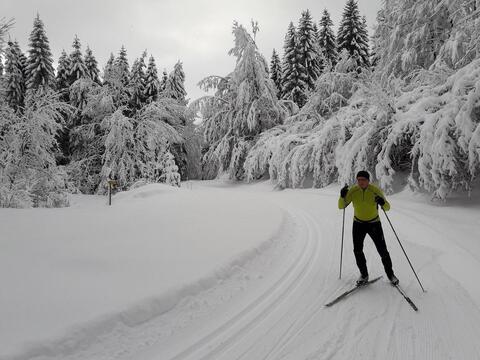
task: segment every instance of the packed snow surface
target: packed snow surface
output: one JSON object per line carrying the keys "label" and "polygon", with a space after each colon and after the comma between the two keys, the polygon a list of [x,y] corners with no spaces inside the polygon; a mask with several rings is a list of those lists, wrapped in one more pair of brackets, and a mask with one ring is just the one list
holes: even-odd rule
{"label": "packed snow surface", "polygon": [[365,250],[371,276],[384,275],[383,279],[327,309],[324,304],[352,286],[357,274],[351,243],[352,208],[347,209],[342,280],[338,278],[342,214],[337,208],[338,186],[316,189],[273,191],[271,184],[240,185],[219,181],[183,183],[180,189],[159,184],[145,186],[114,196],[112,207],[107,207],[105,197],[75,196],[72,207],[59,209],[0,210],[0,359],[134,359],[139,360],[156,359],[292,359],[480,359],[480,244],[478,240],[480,198],[452,200],[448,203],[433,203],[406,190],[388,198],[393,207],[388,214],[427,292],[422,292],[385,217],[380,214],[395,271],[403,288],[420,309],[416,313],[387,281],[372,242],[367,237]]}

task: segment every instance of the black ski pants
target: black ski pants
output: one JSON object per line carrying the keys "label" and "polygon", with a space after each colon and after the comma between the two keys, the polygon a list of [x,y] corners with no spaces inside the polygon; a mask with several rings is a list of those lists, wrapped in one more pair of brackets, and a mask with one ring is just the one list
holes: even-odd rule
{"label": "black ski pants", "polygon": [[354,220],[353,223],[353,245],[356,262],[361,274],[367,277],[368,272],[365,255],[364,256],[363,250],[364,240],[367,234],[371,237],[381,258],[385,271],[385,272],[389,278],[393,274],[392,263],[386,244],[381,223],[380,221],[372,222],[361,222]]}

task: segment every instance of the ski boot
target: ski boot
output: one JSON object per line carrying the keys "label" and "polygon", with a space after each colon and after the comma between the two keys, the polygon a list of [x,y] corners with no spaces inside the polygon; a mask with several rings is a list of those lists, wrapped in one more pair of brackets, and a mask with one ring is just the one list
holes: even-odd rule
{"label": "ski boot", "polygon": [[388,277],[392,285],[394,286],[398,285],[399,281],[399,280],[396,276],[392,274],[392,275]]}
{"label": "ski boot", "polygon": [[356,282],[356,286],[362,286],[366,284],[367,284],[369,277],[368,275],[360,275],[360,276]]}

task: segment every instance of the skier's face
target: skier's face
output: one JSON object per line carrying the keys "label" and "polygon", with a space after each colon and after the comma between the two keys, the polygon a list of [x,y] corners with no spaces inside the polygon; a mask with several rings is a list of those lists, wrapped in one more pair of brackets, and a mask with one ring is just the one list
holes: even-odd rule
{"label": "skier's face", "polygon": [[363,177],[358,177],[357,179],[357,183],[360,188],[365,189],[367,188],[369,184],[369,180],[367,178]]}

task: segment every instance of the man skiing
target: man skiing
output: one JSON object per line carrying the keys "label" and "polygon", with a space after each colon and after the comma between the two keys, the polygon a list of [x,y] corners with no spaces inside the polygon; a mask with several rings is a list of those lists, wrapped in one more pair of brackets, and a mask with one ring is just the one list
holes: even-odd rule
{"label": "man skiing", "polygon": [[378,212],[378,206],[381,206],[383,210],[388,211],[390,206],[381,190],[376,186],[370,183],[370,174],[366,171],[359,171],[356,177],[358,183],[349,189],[347,185],[341,189],[338,205],[339,209],[344,209],[353,202],[354,212],[353,231],[352,229],[353,239],[354,253],[357,265],[360,271],[360,276],[357,281],[357,285],[365,285],[368,281],[368,271],[365,256],[363,252],[363,248],[364,240],[367,233],[371,237],[381,258],[386,273],[388,278],[393,285],[399,284],[399,280],[394,274],[392,267],[392,262],[386,244]]}

